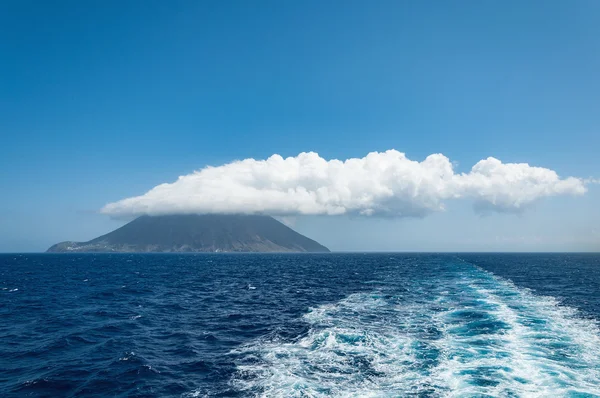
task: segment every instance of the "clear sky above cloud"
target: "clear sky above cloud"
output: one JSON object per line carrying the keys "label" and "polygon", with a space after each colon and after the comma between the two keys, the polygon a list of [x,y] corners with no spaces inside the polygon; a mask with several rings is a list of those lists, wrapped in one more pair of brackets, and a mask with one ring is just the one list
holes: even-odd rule
{"label": "clear sky above cloud", "polygon": [[[414,2],[381,1],[233,2],[160,1],[98,2],[13,2],[0,3],[0,251],[37,251],[61,240],[87,240],[123,224],[122,216],[150,208],[160,211],[182,205],[189,210],[232,208],[269,211],[284,216],[296,228],[335,250],[600,250],[600,187],[583,180],[600,177],[600,25],[600,3],[594,1]],[[220,201],[222,190],[235,193]],[[213,199],[192,200],[206,194]]]}

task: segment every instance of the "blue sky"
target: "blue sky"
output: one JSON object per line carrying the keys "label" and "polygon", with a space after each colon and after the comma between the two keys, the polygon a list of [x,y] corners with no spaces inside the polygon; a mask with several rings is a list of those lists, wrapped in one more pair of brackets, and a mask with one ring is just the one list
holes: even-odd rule
{"label": "blue sky", "polygon": [[[97,212],[105,204],[145,193],[151,188],[208,165],[220,165],[243,158],[264,159],[276,153],[286,157],[313,150],[326,159],[364,157],[368,152],[395,149],[418,161],[433,153],[442,153],[456,163],[457,172],[468,172],[477,161],[492,156],[506,162],[524,162],[554,170],[562,177],[600,177],[600,111],[600,3],[591,0],[572,2],[383,1],[229,2],[132,1],[76,2],[9,1],[0,3],[0,251],[39,251],[60,240],[87,240],[123,224]],[[586,195],[545,198],[524,213],[477,215],[468,202],[450,202],[446,210],[421,219],[334,216],[300,216],[293,219],[296,228],[336,250],[600,250],[600,186],[591,184]]]}

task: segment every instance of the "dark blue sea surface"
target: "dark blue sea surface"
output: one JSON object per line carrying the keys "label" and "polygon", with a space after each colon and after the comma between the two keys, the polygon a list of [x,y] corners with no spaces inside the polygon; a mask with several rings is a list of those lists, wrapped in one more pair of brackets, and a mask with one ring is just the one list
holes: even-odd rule
{"label": "dark blue sea surface", "polygon": [[379,254],[133,254],[0,254],[0,396],[5,397],[116,397],[449,397],[600,397],[600,255],[592,254]]}

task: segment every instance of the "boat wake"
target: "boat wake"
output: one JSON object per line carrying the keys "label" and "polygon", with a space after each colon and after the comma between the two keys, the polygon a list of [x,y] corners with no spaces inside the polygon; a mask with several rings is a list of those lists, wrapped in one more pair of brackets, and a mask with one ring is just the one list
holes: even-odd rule
{"label": "boat wake", "polygon": [[273,336],[258,339],[233,351],[238,369],[229,384],[243,395],[273,397],[395,397],[399,396],[452,397],[468,396],[587,397],[600,396],[600,334],[596,323],[578,316],[576,310],[561,306],[553,298],[541,297],[481,269],[470,266],[461,268],[451,277],[413,281],[414,285],[400,289],[386,287],[370,293],[355,293],[338,302],[314,307],[302,318],[310,326],[307,332],[292,340]]}

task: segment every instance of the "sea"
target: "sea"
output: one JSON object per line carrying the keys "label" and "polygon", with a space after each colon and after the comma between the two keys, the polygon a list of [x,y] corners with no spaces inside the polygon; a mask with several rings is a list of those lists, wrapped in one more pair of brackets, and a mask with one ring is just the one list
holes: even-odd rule
{"label": "sea", "polygon": [[600,397],[600,254],[496,254],[335,253],[324,254],[0,254],[0,397]]}

